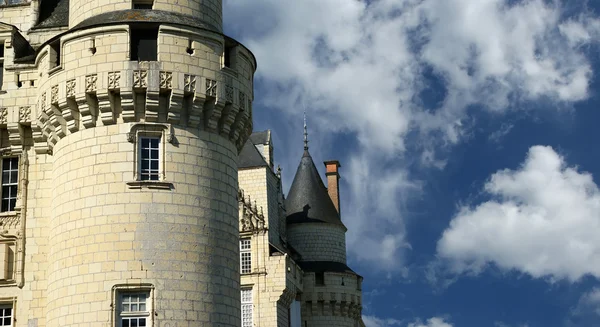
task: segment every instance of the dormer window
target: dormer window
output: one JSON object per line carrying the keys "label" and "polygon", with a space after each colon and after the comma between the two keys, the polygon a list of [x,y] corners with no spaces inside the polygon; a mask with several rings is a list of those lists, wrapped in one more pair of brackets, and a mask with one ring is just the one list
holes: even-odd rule
{"label": "dormer window", "polygon": [[153,1],[151,0],[134,0],[133,3],[133,9],[148,10],[154,9],[153,8]]}

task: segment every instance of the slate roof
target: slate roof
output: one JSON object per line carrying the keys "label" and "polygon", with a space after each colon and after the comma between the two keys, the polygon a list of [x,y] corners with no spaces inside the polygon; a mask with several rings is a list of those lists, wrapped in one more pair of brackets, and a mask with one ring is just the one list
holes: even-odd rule
{"label": "slate roof", "polygon": [[266,131],[254,132],[250,135],[250,140],[254,145],[261,144],[267,144],[270,140],[270,134],[268,130],[264,130]]}
{"label": "slate roof", "polygon": [[269,166],[263,157],[253,143],[249,139],[244,145],[238,157],[238,168],[246,168],[263,167],[267,167]]}
{"label": "slate roof", "polygon": [[220,31],[214,26],[191,16],[174,12],[155,10],[128,9],[103,13],[86,19],[73,28],[76,29],[91,27],[95,26],[104,25],[111,23],[166,23],[176,25],[181,25],[194,27],[220,33]]}
{"label": "slate roof", "polygon": [[304,272],[316,272],[314,273],[329,272],[351,273],[358,276],[360,276],[357,274],[344,263],[324,261],[299,261],[298,264]]}
{"label": "slate roof", "polygon": [[69,0],[46,0],[41,2],[40,7],[40,17],[37,25],[32,28],[33,29],[47,28],[58,27],[64,27],[68,26],[69,22]]}
{"label": "slate roof", "polygon": [[291,187],[285,202],[287,214],[287,224],[309,223],[312,222],[333,224],[345,227],[340,218],[339,214],[329,196],[326,188],[323,183],[311,156],[307,150],[305,150],[299,165]]}

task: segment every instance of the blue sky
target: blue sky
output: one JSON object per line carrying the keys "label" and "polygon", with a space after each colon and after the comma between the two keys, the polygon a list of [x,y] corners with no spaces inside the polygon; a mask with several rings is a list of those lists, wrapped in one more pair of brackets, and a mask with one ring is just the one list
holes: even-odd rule
{"label": "blue sky", "polygon": [[363,317],[368,327],[472,327],[599,326],[600,318],[600,150],[597,144],[600,101],[597,75],[600,70],[600,1],[424,0],[224,0],[225,31],[251,49],[258,59],[254,105],[255,130],[273,130],[276,163],[282,165],[284,186],[288,188],[302,153],[302,112],[307,111],[312,155],[316,162],[335,158],[341,161],[342,218],[349,229],[347,238],[350,266],[365,277]]}

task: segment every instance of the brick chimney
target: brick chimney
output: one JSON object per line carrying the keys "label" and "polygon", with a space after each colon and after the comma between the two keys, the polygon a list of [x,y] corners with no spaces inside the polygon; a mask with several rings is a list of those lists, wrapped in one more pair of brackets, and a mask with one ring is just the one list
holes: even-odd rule
{"label": "brick chimney", "polygon": [[332,160],[330,161],[326,161],[324,162],[326,169],[327,185],[328,193],[336,209],[340,213],[339,184],[340,176],[338,170],[341,166],[338,160]]}

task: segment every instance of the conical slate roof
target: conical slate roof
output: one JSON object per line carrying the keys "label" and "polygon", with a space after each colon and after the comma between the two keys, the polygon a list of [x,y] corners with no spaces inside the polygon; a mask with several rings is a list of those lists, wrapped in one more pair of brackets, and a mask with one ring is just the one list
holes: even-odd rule
{"label": "conical slate roof", "polygon": [[287,224],[309,223],[308,222],[328,223],[338,225],[345,227],[340,218],[339,214],[329,196],[327,190],[322,181],[311,156],[306,148],[301,160],[288,195],[285,202],[287,214]]}

